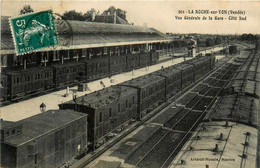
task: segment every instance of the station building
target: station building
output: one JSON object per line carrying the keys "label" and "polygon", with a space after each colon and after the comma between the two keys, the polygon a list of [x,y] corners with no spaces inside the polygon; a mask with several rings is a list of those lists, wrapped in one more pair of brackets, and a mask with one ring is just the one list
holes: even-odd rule
{"label": "station building", "polygon": [[74,158],[76,156],[86,152],[88,150],[87,145],[87,115],[82,113],[76,112],[72,110],[50,110],[16,122],[5,121],[1,120],[1,167],[58,167]]}
{"label": "station building", "polygon": [[[35,52],[17,56],[15,51],[7,16],[1,16],[1,72],[2,100],[8,99],[32,92],[60,86],[65,83],[70,83],[76,80],[90,80],[114,73],[118,73],[125,70],[134,69],[143,66],[143,59],[147,59],[142,56],[146,54],[157,55],[160,57],[173,54],[173,44],[172,39],[155,29],[141,26],[122,24],[118,24],[78,21],[55,19],[55,25],[58,33],[59,47],[55,46]],[[123,63],[133,65],[122,69]],[[149,63],[154,63],[159,59],[149,60]],[[52,73],[47,72],[46,68],[52,68]],[[32,87],[27,85],[32,85],[36,89],[30,90],[26,89]],[[40,71],[36,72],[41,66],[45,72]],[[64,80],[63,84],[60,79]],[[128,62],[134,62],[132,64]]]}

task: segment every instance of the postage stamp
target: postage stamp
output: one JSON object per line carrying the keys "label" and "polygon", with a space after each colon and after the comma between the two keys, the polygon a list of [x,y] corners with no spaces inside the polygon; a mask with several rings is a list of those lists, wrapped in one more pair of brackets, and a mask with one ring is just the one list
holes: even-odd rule
{"label": "postage stamp", "polygon": [[15,17],[9,19],[10,24],[14,42],[15,48],[17,55],[21,55],[26,53],[30,53],[45,48],[53,47],[59,45],[58,38],[56,30],[52,13],[52,10],[48,10],[44,11],[32,13],[31,13]]}

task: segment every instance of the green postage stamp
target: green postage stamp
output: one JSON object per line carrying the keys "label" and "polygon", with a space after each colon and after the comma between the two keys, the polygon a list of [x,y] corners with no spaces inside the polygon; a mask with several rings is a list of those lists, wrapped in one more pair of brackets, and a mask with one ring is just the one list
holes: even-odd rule
{"label": "green postage stamp", "polygon": [[44,11],[32,13],[31,13],[11,18],[9,20],[13,37],[15,48],[17,55],[20,55],[33,52],[45,48],[53,47],[58,45],[58,39],[53,17],[52,12],[51,10],[48,10]]}

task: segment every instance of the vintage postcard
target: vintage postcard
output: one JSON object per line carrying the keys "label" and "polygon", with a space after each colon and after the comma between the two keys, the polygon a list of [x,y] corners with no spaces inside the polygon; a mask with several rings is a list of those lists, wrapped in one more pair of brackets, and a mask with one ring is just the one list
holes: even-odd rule
{"label": "vintage postcard", "polygon": [[57,168],[81,167],[88,168],[238,168],[260,168],[260,146],[259,133],[260,119],[260,1],[219,1],[149,0],[135,1],[117,0],[113,1],[103,0],[1,0],[1,6],[0,99],[0,126],[1,134],[0,167]]}

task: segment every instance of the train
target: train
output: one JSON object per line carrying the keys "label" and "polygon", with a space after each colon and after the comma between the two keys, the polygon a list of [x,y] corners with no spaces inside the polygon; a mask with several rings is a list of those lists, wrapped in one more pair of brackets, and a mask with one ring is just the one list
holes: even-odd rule
{"label": "train", "polygon": [[63,64],[56,64],[49,66],[45,66],[34,68],[18,70],[10,70],[6,72],[6,74],[1,77],[2,91],[2,101],[18,99],[30,94],[34,93],[41,92],[51,89],[57,89],[64,88],[68,85],[72,84],[78,81],[82,81],[87,82],[108,76],[118,73],[135,69],[154,64],[159,60],[159,51],[150,51],[148,52],[130,53],[125,55],[106,57],[99,57],[86,60],[78,62],[67,62]]}
{"label": "train", "polygon": [[141,120],[151,111],[159,105],[168,100],[177,93],[186,87],[199,79],[204,75],[214,69],[215,65],[215,56],[204,56],[200,57],[196,57],[187,61],[165,68],[163,66],[161,70],[112,86],[77,98],[59,105],[60,110],[64,110],[69,109],[88,114],[88,139],[90,142],[90,149],[95,150],[103,144],[115,134],[121,131],[131,123],[137,120]]}

